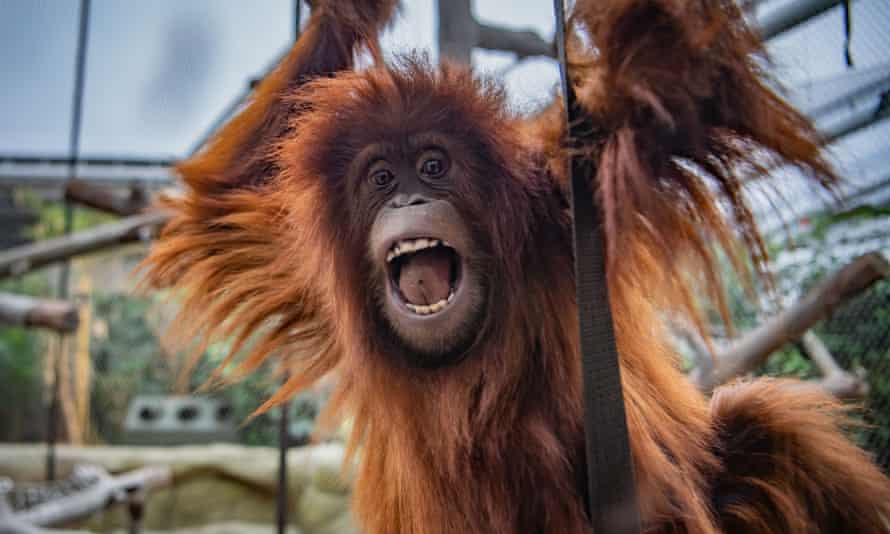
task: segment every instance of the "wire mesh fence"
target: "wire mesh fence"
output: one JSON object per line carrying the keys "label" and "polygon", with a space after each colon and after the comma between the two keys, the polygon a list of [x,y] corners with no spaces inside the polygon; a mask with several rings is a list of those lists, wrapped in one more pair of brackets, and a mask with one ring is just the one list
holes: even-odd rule
{"label": "wire mesh fence", "polygon": [[885,280],[875,285],[866,292],[848,303],[815,329],[842,367],[846,369],[863,369],[870,390],[864,402],[863,416],[867,426],[859,431],[859,438],[863,446],[874,453],[877,460],[885,471],[890,472],[890,280]]}
{"label": "wire mesh fence", "polygon": [[[772,248],[780,298],[786,308],[799,301],[808,290],[854,259],[871,251],[890,256],[890,170],[886,156],[890,143],[890,123],[887,119],[887,99],[890,89],[890,36],[885,29],[890,19],[890,3],[883,0],[864,0],[860,2],[813,2],[805,0],[766,0],[757,2],[756,19],[770,22],[790,13],[807,14],[810,18],[767,40],[766,47],[774,62],[773,71],[778,81],[788,89],[789,98],[810,117],[826,138],[827,151],[844,181],[839,187],[839,199],[828,201],[799,186],[794,176],[780,176],[778,190],[785,197],[778,216],[766,206],[758,217]],[[872,452],[885,471],[890,472],[890,280],[885,278],[841,305],[811,329],[841,368],[865,380],[869,391],[861,402],[865,427],[853,431],[862,445]],[[772,355],[759,373],[818,380],[820,372],[801,343],[791,343]]]}

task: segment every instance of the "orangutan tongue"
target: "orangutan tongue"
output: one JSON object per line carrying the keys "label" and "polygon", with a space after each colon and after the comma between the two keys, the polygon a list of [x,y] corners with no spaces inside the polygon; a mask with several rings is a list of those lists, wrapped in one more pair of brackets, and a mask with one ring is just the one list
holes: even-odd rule
{"label": "orangutan tongue", "polygon": [[409,303],[416,305],[430,305],[447,298],[450,290],[451,264],[451,252],[441,247],[426,249],[406,256],[401,267],[399,274],[398,284],[402,294]]}

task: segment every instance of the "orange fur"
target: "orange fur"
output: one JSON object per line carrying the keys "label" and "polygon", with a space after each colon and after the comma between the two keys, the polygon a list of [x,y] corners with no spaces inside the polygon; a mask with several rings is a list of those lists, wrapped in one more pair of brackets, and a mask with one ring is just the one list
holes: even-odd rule
{"label": "orange fur", "polygon": [[[392,2],[347,2],[345,20],[327,2],[317,5],[308,31],[247,108],[196,158],[179,166],[186,194],[165,204],[175,213],[147,261],[149,283],[185,289],[180,326],[185,338],[235,339],[230,358],[243,349],[247,354],[236,369],[246,374],[271,357],[282,358],[291,369],[291,379],[264,407],[277,403],[334,369],[340,377],[328,413],[347,413],[355,420],[349,446],[362,457],[355,485],[355,510],[364,531],[376,533],[586,532],[582,406],[565,162],[568,154],[557,106],[530,120],[507,113],[501,89],[451,65],[436,70],[417,59],[348,73],[355,50],[377,48],[374,36],[393,10]],[[791,532],[880,531],[890,513],[890,484],[861,452],[844,440],[840,408],[820,393],[774,381],[742,383],[718,390],[710,404],[682,375],[666,342],[656,310],[671,305],[695,311],[686,269],[705,275],[705,290],[716,300],[722,295],[711,243],[720,242],[741,269],[746,261],[735,244],[739,238],[752,252],[753,266],[761,271],[766,253],[741,192],[743,179],[776,160],[796,165],[830,184],[831,172],[820,156],[813,127],[766,87],[754,58],[760,47],[731,0],[581,0],[572,22],[600,46],[596,54],[574,45],[575,85],[591,126],[580,150],[597,162],[598,194],[605,213],[610,293],[642,513],[647,532]],[[374,268],[366,259],[364,214],[350,211],[348,176],[351,157],[370,139],[396,139],[410,131],[435,131],[452,140],[460,163],[476,181],[458,199],[479,246],[493,296],[483,327],[485,337],[460,364],[434,369],[411,368],[383,350],[374,318]],[[361,34],[348,20],[365,20]]]}

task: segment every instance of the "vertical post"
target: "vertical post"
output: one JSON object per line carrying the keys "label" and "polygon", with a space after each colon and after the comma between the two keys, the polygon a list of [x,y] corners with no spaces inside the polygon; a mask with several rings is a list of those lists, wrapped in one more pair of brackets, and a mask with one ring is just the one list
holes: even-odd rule
{"label": "vertical post", "polygon": [[471,65],[473,47],[477,45],[479,40],[479,25],[472,14],[470,0],[438,0],[437,5],[438,12],[437,37],[440,58],[447,59],[466,65]]}
{"label": "vertical post", "polygon": [[[288,467],[287,456],[290,443],[289,420],[289,413],[290,401],[284,401],[280,407],[279,436],[279,458],[278,489],[276,501],[277,534],[285,534],[288,521]],[[302,4],[301,0],[295,0],[294,23],[294,30],[295,42],[299,39],[301,27],[301,12]],[[286,372],[283,382],[286,383],[288,376]]]}
{"label": "vertical post", "polygon": [[[69,141],[69,167],[66,182],[75,178],[79,154],[87,43],[90,7],[90,0],[81,0],[73,93]],[[46,476],[47,480],[54,480],[56,475],[55,464],[55,448],[57,436],[57,423],[59,407],[59,376],[65,350],[65,342],[64,335],[60,334],[57,356],[54,363],[55,369],[51,386],[51,398],[47,418],[47,443]],[[59,276],[58,296],[62,300],[67,299],[70,276],[70,262],[64,261]],[[64,216],[64,234],[70,234],[73,228],[73,205],[66,198]]]}
{"label": "vertical post", "polygon": [[294,0],[294,19],[293,17],[294,24],[294,30],[293,34],[295,43],[298,40],[301,32],[301,26],[302,4],[301,0]]}
{"label": "vertical post", "polygon": [[141,534],[143,531],[143,524],[145,508],[146,492],[145,487],[141,487],[128,493],[128,499],[127,503],[130,522],[128,528],[128,534]]}
{"label": "vertical post", "polygon": [[285,401],[280,406],[279,437],[279,465],[278,488],[276,504],[277,524],[277,530],[278,534],[285,534],[288,521],[288,478],[287,455],[290,442],[289,423],[289,411],[290,401]]}

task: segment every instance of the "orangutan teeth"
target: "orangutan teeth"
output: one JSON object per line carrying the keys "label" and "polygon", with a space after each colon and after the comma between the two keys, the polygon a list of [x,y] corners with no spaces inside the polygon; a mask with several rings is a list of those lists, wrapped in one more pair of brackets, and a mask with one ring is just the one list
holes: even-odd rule
{"label": "orangutan teeth", "polygon": [[429,315],[441,311],[450,301],[453,296],[453,291],[447,299],[443,299],[431,305],[416,305],[409,303],[405,303],[409,310],[419,315]]}
{"label": "orangutan teeth", "polygon": [[388,263],[404,254],[413,253],[422,250],[439,246],[444,243],[438,239],[422,238],[416,239],[408,239],[399,241],[395,244],[393,246],[386,256],[386,262]]}

